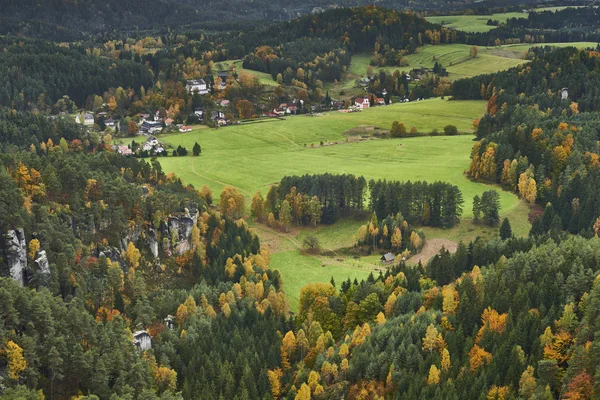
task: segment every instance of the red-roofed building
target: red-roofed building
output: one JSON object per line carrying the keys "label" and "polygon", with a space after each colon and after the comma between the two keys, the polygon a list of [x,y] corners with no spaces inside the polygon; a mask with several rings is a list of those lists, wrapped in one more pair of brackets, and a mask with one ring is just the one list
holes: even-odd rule
{"label": "red-roofed building", "polygon": [[368,108],[370,107],[370,103],[368,98],[364,98],[360,97],[355,99],[355,106],[358,108],[363,109]]}

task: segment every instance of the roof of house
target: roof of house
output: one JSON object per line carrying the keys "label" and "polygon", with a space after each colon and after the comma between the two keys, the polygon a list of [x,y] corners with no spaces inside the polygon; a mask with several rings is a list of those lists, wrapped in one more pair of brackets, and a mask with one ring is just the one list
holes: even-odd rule
{"label": "roof of house", "polygon": [[388,252],[389,253],[384,254],[381,259],[387,261],[392,261],[396,258],[395,257],[392,253]]}
{"label": "roof of house", "polygon": [[198,79],[196,80],[191,80],[187,81],[187,85],[193,86],[198,85],[206,85],[206,82],[202,79]]}

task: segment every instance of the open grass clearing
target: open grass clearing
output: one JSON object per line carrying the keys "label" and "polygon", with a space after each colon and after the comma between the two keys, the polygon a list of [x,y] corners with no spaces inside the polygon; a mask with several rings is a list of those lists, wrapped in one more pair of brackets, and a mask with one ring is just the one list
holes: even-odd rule
{"label": "open grass clearing", "polygon": [[[485,101],[453,101],[432,99],[424,101],[372,108],[359,113],[348,114],[332,112],[319,117],[295,116],[271,123],[242,125],[216,129],[197,129],[185,134],[162,135],[158,138],[174,146],[182,145],[190,150],[197,141],[203,148],[201,156],[159,158],[164,170],[175,173],[185,181],[199,188],[205,184],[212,188],[216,198],[225,185],[235,186],[245,195],[248,205],[256,190],[266,194],[269,185],[277,182],[285,175],[312,173],[352,173],[369,179],[445,181],[457,185],[461,190],[465,200],[463,218],[459,225],[451,229],[423,228],[428,238],[448,239],[455,242],[472,240],[477,236],[489,237],[496,234],[497,229],[478,224],[472,224],[472,197],[493,187],[471,181],[465,177],[464,171],[469,165],[469,156],[473,143],[471,135],[448,137],[441,136],[400,139],[385,139],[346,143],[344,133],[353,128],[363,126],[378,126],[388,128],[394,120],[401,120],[409,127],[413,125],[426,132],[453,123],[463,132],[471,131],[472,120],[481,116],[485,109]],[[320,281],[327,282],[333,276],[337,284],[348,278],[365,279],[373,270],[376,274],[381,267],[378,254],[357,259],[335,251],[354,245],[354,235],[364,219],[343,219],[330,226],[296,228],[290,233],[277,232],[260,225],[250,225],[273,251],[271,267],[281,271],[292,309],[296,309],[301,287],[310,282]],[[509,217],[516,234],[528,234],[527,212],[528,207],[513,194],[501,191],[501,215]],[[306,235],[313,235],[318,238],[323,249],[333,251],[332,257],[306,255],[299,250]],[[332,144],[311,148],[310,143],[320,145],[320,141]]]}

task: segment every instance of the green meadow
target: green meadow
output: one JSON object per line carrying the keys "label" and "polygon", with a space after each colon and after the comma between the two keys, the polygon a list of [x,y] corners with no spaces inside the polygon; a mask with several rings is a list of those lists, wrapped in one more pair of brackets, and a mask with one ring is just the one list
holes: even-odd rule
{"label": "green meadow", "polygon": [[[407,56],[410,65],[403,67],[375,67],[375,71],[383,70],[389,72],[397,70],[408,71],[414,68],[433,68],[436,61],[442,64],[447,70],[451,80],[483,74],[492,73],[508,69],[527,62],[523,57],[527,50],[535,45],[529,44],[504,45],[499,47],[478,47],[478,55],[474,58],[470,58],[471,45],[459,44],[445,44],[443,45],[426,45],[418,49],[416,53]],[[365,77],[371,58],[367,54],[353,55],[350,72],[353,77]],[[572,46],[580,48],[595,47],[597,43],[591,42],[574,42],[572,43],[555,43],[539,44],[535,46],[550,46],[561,47]]]}
{"label": "green meadow", "polygon": [[[491,187],[468,180],[463,173],[469,164],[473,142],[472,121],[484,113],[486,105],[484,101],[451,101],[436,99],[372,108],[359,113],[330,112],[321,116],[294,116],[279,120],[267,120],[261,123],[244,124],[216,129],[197,127],[190,133],[165,135],[159,138],[173,146],[181,145],[191,149],[196,141],[202,146],[202,155],[196,156],[159,158],[165,172],[172,172],[198,188],[206,184],[214,191],[216,199],[225,185],[234,186],[246,196],[248,206],[254,193],[260,190],[264,195],[271,184],[278,182],[284,175],[322,173],[349,173],[363,176],[368,179],[447,181],[460,187],[465,200],[462,223],[450,230],[424,228],[428,238],[446,238],[456,241],[494,235],[496,230],[472,223],[472,198]],[[259,225],[254,225],[257,232],[274,250],[271,265],[282,273],[292,309],[296,306],[300,289],[307,283],[315,281],[329,281],[332,276],[338,283],[347,278],[364,278],[377,268],[377,257],[357,260],[341,255],[330,257],[305,255],[299,249],[304,238],[308,235],[317,236],[323,248],[334,252],[353,245],[355,232],[364,221],[350,219],[341,221],[333,225],[314,228],[298,228],[289,234],[277,233]],[[401,139],[379,139],[371,138],[360,141],[347,140],[346,132],[352,128],[377,126],[388,130],[394,120],[402,121],[409,127],[416,126],[420,132],[441,131],[445,125],[454,124],[463,135],[450,137],[440,136],[429,136]],[[526,235],[529,229],[527,218],[528,208],[515,195],[498,189],[501,197],[501,216],[509,216],[517,234]]]}
{"label": "green meadow", "polygon": [[[437,16],[425,17],[430,22],[442,25],[446,27],[462,31],[476,33],[487,32],[497,27],[486,24],[489,19],[496,21],[503,25],[509,18],[527,18],[529,13],[523,12],[511,12],[509,13],[499,13],[488,15],[455,15]],[[563,7],[543,7],[532,10],[535,12],[550,11],[555,12],[569,7],[561,6]]]}

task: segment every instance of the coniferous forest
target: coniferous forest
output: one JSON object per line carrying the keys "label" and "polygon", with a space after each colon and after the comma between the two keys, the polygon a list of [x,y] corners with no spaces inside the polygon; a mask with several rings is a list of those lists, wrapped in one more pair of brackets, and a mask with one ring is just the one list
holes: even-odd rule
{"label": "coniferous forest", "polygon": [[[343,1],[334,8],[327,2],[213,1],[20,1],[0,4],[0,193],[0,398],[10,400],[352,399],[600,399],[600,47],[531,47],[522,64],[505,71],[452,77],[437,58],[434,67],[392,72],[430,46],[467,45],[476,59],[476,44],[598,40],[598,8],[569,8],[512,18],[490,32],[468,33],[428,22],[417,11],[495,12],[487,3],[387,1],[367,7],[362,1]],[[352,164],[375,163],[392,154],[396,162],[411,162],[410,145],[431,139],[395,120],[392,131],[367,137],[368,109],[393,106],[438,96],[428,104],[479,104],[486,111],[468,133],[446,124],[444,135],[468,141],[470,156],[456,181],[428,180],[399,173],[393,180],[346,172],[347,165],[337,165],[338,149],[392,143],[395,153],[353,154]],[[283,138],[307,159],[319,151],[333,159],[331,171],[293,171],[282,165],[264,164],[282,173],[250,198],[247,185],[238,187],[209,177],[213,168],[201,158],[221,139],[235,152],[244,135],[230,136],[230,127],[265,126],[260,142],[275,141],[271,128],[290,117],[327,121],[311,146]],[[362,278],[313,279],[295,293],[275,264],[277,247],[290,246],[319,272],[331,267],[323,259],[377,262]],[[321,139],[333,125],[324,113],[349,112],[361,131],[358,141]],[[194,173],[215,185],[197,187],[165,168],[172,159],[186,161],[186,180]],[[517,196],[524,211],[518,224],[500,213],[501,200]],[[352,63],[366,54],[370,66],[387,68],[353,82]],[[330,249],[345,224],[353,228],[351,247]],[[455,248],[440,247],[424,258],[430,239],[457,239]],[[168,138],[181,134],[193,137],[193,147],[169,146]],[[471,203],[459,179],[480,190]],[[443,117],[433,107],[423,119]],[[526,7],[509,1],[505,12]],[[529,234],[512,233],[526,225]]]}

